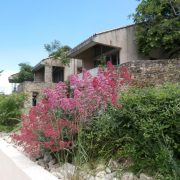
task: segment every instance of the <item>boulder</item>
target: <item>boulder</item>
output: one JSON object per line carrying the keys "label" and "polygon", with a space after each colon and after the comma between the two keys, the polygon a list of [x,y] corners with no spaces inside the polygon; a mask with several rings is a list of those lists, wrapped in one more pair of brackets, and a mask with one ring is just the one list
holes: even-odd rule
{"label": "boulder", "polygon": [[106,168],[104,164],[98,164],[96,168],[96,171],[102,171]]}
{"label": "boulder", "polygon": [[119,165],[120,164],[116,163],[118,162],[111,159],[110,160],[108,164],[108,167],[112,170],[117,169]]}
{"label": "boulder", "polygon": [[138,179],[143,180],[153,180],[153,178],[146,175],[147,174],[141,173],[140,176],[140,178]]}
{"label": "boulder", "polygon": [[107,180],[113,180],[111,179],[115,178],[116,174],[114,171],[113,173],[107,174],[105,175],[104,179]]}
{"label": "boulder", "polygon": [[91,175],[88,174],[86,175],[81,179],[86,180],[95,180],[95,177]]}
{"label": "boulder", "polygon": [[47,167],[47,165],[44,161],[43,159],[39,159],[37,162],[37,164],[45,168]]}
{"label": "boulder", "polygon": [[51,155],[47,154],[45,154],[43,158],[44,162],[47,163],[48,163],[53,159]]}
{"label": "boulder", "polygon": [[121,177],[121,180],[134,180],[134,174],[130,172],[128,172],[124,173]]}
{"label": "boulder", "polygon": [[56,162],[55,158],[54,160],[53,158],[48,164],[49,169],[54,168],[54,166]]}
{"label": "boulder", "polygon": [[96,176],[96,177],[100,178],[104,178],[106,176],[106,172],[105,171],[101,171],[97,173]]}
{"label": "boulder", "polygon": [[52,176],[53,175],[59,178],[59,179],[63,179],[64,178],[62,174],[58,172],[52,172]]}
{"label": "boulder", "polygon": [[110,168],[108,167],[107,166],[105,170],[107,174],[110,174],[111,172]]}
{"label": "boulder", "polygon": [[73,175],[75,172],[75,168],[76,170],[75,166],[69,163],[66,163],[62,165],[61,168],[62,170],[67,172],[67,174],[69,174]]}

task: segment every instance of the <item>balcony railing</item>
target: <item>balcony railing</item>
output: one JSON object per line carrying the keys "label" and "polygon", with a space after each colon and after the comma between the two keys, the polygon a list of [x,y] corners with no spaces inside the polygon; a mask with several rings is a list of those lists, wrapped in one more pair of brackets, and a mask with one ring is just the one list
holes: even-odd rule
{"label": "balcony railing", "polygon": [[[93,77],[97,75],[98,71],[98,67],[94,68],[87,71],[93,76]],[[79,79],[83,79],[82,78],[83,73],[79,73],[81,74],[78,74]]]}

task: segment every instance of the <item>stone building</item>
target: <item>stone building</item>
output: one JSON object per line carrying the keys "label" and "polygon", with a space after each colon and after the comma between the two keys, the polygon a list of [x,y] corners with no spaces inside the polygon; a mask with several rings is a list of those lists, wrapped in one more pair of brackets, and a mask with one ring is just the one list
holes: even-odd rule
{"label": "stone building", "polygon": [[[60,63],[60,61],[52,59],[53,58],[46,58],[39,62],[33,69],[34,77],[34,81],[23,81],[25,82],[19,84],[16,91],[19,92],[23,92],[27,95],[27,99],[24,105],[25,108],[28,108],[32,106],[35,106],[37,102],[41,99],[43,90],[47,88],[50,88],[60,81],[64,81],[68,80],[68,77],[73,74],[77,74],[82,65],[81,66],[81,61],[76,59],[71,59],[69,66],[65,66]],[[13,75],[9,77],[9,82],[13,83],[13,76],[15,75]]]}
{"label": "stone building", "polygon": [[[99,59],[103,56],[105,59],[105,61],[111,61],[115,65],[119,65],[126,64],[129,62],[138,62],[132,64],[146,64],[146,61],[142,60],[154,60],[161,59],[166,60],[168,59],[168,55],[164,53],[161,49],[157,49],[153,51],[147,56],[138,53],[138,49],[137,44],[135,38],[135,25],[130,25],[128,26],[122,27],[98,33],[97,33],[85,40],[75,47],[69,51],[68,55],[71,59],[70,65],[65,67],[58,61],[48,58],[43,60],[35,66],[33,70],[34,74],[34,82],[24,82],[19,85],[18,91],[24,92],[28,94],[28,100],[24,107],[28,107],[32,105],[33,102],[34,106],[41,96],[43,89],[49,87],[53,87],[57,82],[62,81],[66,81],[69,75],[74,74],[78,74],[78,68],[82,67],[90,71],[91,74],[95,76],[97,73],[97,68]],[[80,79],[83,74],[79,74]],[[148,61],[148,64],[151,64],[151,61]],[[140,67],[141,70],[144,67]],[[157,64],[158,68],[160,66]]]}

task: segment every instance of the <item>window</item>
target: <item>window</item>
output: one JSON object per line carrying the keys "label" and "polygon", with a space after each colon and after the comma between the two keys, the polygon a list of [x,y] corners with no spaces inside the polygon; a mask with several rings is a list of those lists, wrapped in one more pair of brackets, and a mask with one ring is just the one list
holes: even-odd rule
{"label": "window", "polygon": [[119,65],[120,64],[119,61],[119,52],[115,52],[117,53],[111,54],[106,56],[106,61],[111,61],[113,65]]}
{"label": "window", "polygon": [[37,102],[37,100],[38,92],[33,92],[32,95],[32,106],[36,106]]}
{"label": "window", "polygon": [[62,81],[63,83],[64,79],[64,67],[59,67],[53,66],[53,70],[52,75],[53,77],[52,78],[54,83],[59,83],[57,82]]}
{"label": "window", "polygon": [[[113,65],[118,65],[120,64],[119,55],[120,52],[118,48],[107,47],[103,46],[96,46],[95,51],[95,57],[94,66],[97,67],[101,62],[101,58],[103,62],[106,63],[109,61],[111,61]],[[99,56],[96,56],[97,55]]]}

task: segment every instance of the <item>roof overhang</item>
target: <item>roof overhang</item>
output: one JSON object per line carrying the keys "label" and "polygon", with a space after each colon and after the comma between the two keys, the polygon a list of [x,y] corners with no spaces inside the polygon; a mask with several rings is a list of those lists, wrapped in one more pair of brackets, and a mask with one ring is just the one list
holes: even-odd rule
{"label": "roof overhang", "polygon": [[97,42],[93,41],[95,36],[97,35],[94,35],[92,36],[75,47],[68,52],[68,56],[71,58],[74,58],[79,54],[93,46],[97,44]]}
{"label": "roof overhang", "polygon": [[37,71],[43,67],[44,67],[44,64],[38,63],[38,64],[34,66],[32,70],[33,72],[36,71]]}
{"label": "roof overhang", "polygon": [[101,44],[114,47],[121,48],[119,47],[118,46],[114,44],[115,45],[111,44],[113,45],[107,44],[103,44],[103,42],[101,42],[98,40],[97,39],[98,36],[101,35],[111,32],[119,30],[126,28],[130,28],[136,25],[134,24],[130,25],[117,28],[112,29],[105,31],[97,33],[87,39],[72,49],[68,52],[68,56],[71,58],[76,58],[79,54],[93,46],[97,44]]}
{"label": "roof overhang", "polygon": [[44,67],[44,61],[48,60],[49,58],[50,57],[43,59],[37,64],[33,67],[32,71],[35,72],[33,71],[38,71],[40,69]]}

